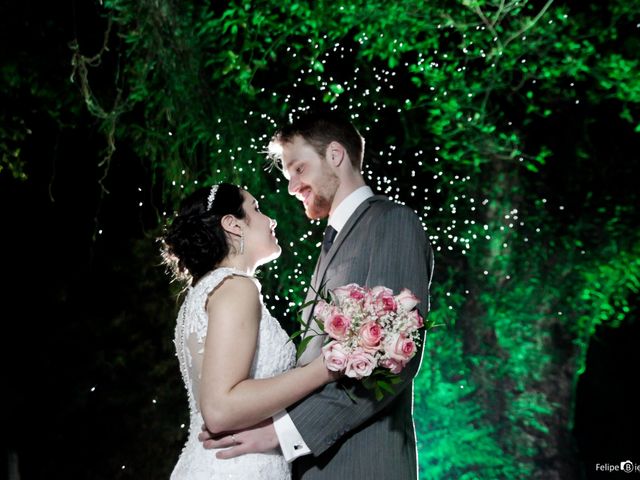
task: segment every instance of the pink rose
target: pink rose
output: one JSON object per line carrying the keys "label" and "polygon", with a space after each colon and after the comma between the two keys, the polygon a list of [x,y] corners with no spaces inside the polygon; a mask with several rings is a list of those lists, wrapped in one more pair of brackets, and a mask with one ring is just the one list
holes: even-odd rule
{"label": "pink rose", "polygon": [[412,339],[408,338],[403,338],[401,343],[400,350],[404,356],[407,360],[412,358],[416,354],[417,348],[416,344]]}
{"label": "pink rose", "polygon": [[393,291],[385,287],[377,286],[370,291],[366,301],[369,307],[373,309],[374,312],[378,313],[391,312],[396,311],[397,305],[393,295]]}
{"label": "pink rose", "polygon": [[377,287],[373,287],[370,291],[372,295],[377,297],[378,296],[382,294],[385,295],[392,295],[393,291],[390,289],[386,287],[382,286],[375,286]]}
{"label": "pink rose", "polygon": [[325,332],[332,338],[336,340],[343,340],[345,337],[351,324],[351,319],[345,315],[338,313],[334,309],[334,313],[326,320],[324,327]]}
{"label": "pink rose", "polygon": [[357,291],[361,289],[357,284],[354,283],[339,287],[332,290],[333,295],[339,304],[344,300],[351,297],[353,291]]}
{"label": "pink rose", "polygon": [[399,360],[388,358],[381,361],[381,366],[390,370],[391,373],[395,374],[399,374],[405,366],[407,362]]}
{"label": "pink rose", "polygon": [[418,310],[413,310],[408,314],[410,321],[409,325],[411,330],[415,330],[423,327],[424,326],[424,322],[423,317],[419,314]]}
{"label": "pink rose", "polygon": [[345,369],[348,357],[348,354],[342,344],[335,341],[332,341],[323,347],[322,350],[324,356],[326,368],[332,371],[340,372]]}
{"label": "pink rose", "polygon": [[378,304],[379,306],[382,310],[387,312],[392,311],[396,311],[397,307],[394,297],[391,295],[383,295],[378,298]]}
{"label": "pink rose", "polygon": [[334,310],[334,307],[322,300],[320,300],[315,307],[313,311],[314,316],[324,324],[332,314]]}
{"label": "pink rose", "polygon": [[347,361],[345,369],[345,375],[351,378],[359,379],[371,375],[375,366],[375,358],[370,354],[361,349],[357,349],[349,355]]}
{"label": "pink rose", "polygon": [[412,339],[401,333],[401,334],[392,335],[386,338],[384,342],[384,347],[388,357],[394,360],[406,362],[414,356],[417,350],[417,347],[415,343]]}
{"label": "pink rose", "polygon": [[380,345],[383,332],[379,324],[373,321],[369,321],[362,325],[359,330],[359,344],[367,351],[377,351]]}
{"label": "pink rose", "polygon": [[406,311],[412,310],[420,301],[411,291],[407,289],[403,289],[395,298],[396,301],[400,307]]}
{"label": "pink rose", "polygon": [[355,285],[350,289],[349,293],[349,297],[351,298],[359,301],[364,299],[366,294],[366,290],[354,284],[351,285]]}

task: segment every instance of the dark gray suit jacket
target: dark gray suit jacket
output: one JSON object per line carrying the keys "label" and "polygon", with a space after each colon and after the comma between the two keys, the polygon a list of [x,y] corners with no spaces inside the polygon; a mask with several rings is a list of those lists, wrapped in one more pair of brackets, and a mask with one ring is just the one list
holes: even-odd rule
{"label": "dark gray suit jacket", "polygon": [[[376,401],[372,392],[364,388],[359,381],[343,378],[340,382],[327,385],[288,409],[290,417],[313,453],[296,459],[293,465],[293,477],[301,479],[389,479],[400,480],[417,478],[417,453],[412,411],[413,407],[413,379],[420,366],[422,349],[401,373],[402,383],[394,385],[395,395],[386,394],[382,400]],[[422,300],[418,307],[423,315],[427,314],[429,306],[428,292],[433,266],[433,254],[419,219],[411,209],[392,202],[381,196],[374,196],[362,203],[346,223],[327,254],[319,258],[307,297],[309,301],[315,298],[314,291],[323,286],[326,290],[351,283],[372,287],[380,285],[393,289],[396,294],[407,287]],[[312,358],[319,355],[323,339],[319,337],[309,344],[305,356]],[[343,389],[348,388],[355,402]]]}

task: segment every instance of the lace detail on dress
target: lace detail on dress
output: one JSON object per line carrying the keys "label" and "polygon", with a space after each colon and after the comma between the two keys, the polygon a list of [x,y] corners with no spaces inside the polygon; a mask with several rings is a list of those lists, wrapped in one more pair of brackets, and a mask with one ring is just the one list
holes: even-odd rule
{"label": "lace detail on dress", "polygon": [[[260,454],[251,454],[228,460],[218,460],[215,456],[215,450],[205,450],[197,437],[204,422],[198,406],[199,390],[205,341],[207,332],[208,318],[205,307],[209,294],[226,278],[232,275],[245,276],[252,279],[260,290],[261,286],[257,279],[237,270],[229,268],[219,268],[209,273],[188,291],[178,314],[174,341],[182,375],[187,390],[190,412],[189,437],[171,476],[172,480],[228,479],[281,480],[290,479],[290,467],[278,451]],[[269,313],[260,295],[262,313],[259,329],[257,346],[250,372],[250,378],[265,378],[279,374],[295,366],[295,348],[280,325]]]}

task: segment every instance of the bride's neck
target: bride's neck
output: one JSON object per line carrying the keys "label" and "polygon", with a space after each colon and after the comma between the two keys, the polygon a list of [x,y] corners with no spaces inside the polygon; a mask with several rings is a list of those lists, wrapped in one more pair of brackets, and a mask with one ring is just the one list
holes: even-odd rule
{"label": "bride's neck", "polygon": [[253,276],[255,272],[256,266],[255,262],[250,261],[245,255],[230,255],[221,261],[218,265],[219,268],[222,267],[232,268]]}

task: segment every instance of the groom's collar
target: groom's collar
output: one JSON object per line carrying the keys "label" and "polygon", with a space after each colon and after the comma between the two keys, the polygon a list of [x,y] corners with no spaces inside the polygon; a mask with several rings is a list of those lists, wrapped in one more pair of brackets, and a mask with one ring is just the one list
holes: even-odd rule
{"label": "groom's collar", "polygon": [[336,230],[338,235],[348,220],[358,207],[366,200],[374,195],[370,187],[365,185],[365,186],[360,187],[347,196],[337,207],[329,218],[328,223],[330,225]]}

